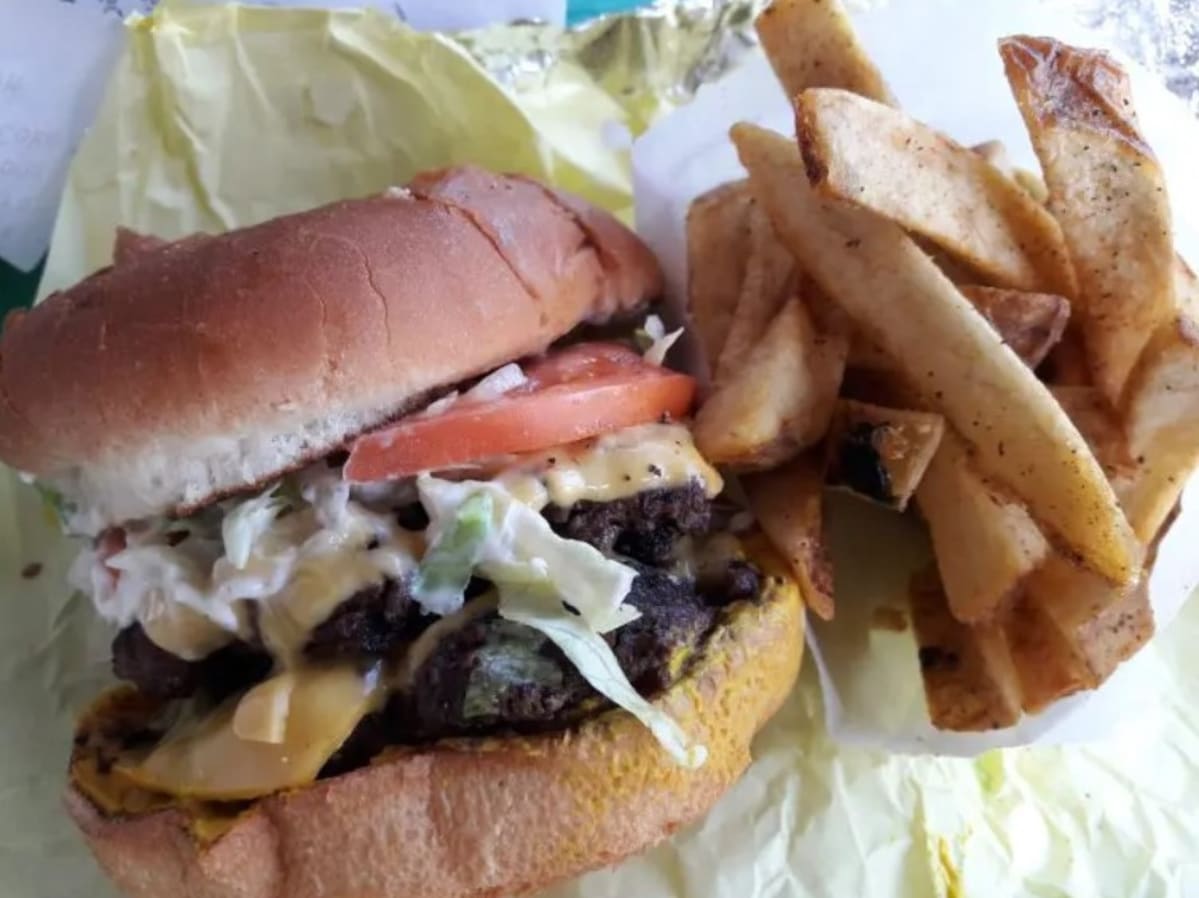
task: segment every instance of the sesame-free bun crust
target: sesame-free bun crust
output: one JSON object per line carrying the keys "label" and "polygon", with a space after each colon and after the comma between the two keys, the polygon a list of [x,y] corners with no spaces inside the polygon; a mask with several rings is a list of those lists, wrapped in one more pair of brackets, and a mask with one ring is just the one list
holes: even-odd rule
{"label": "sesame-free bun crust", "polygon": [[179,807],[126,818],[104,814],[77,785],[74,765],[66,804],[103,869],[132,898],[477,898],[525,893],[642,851],[705,814],[750,763],[749,741],[792,689],[802,655],[803,621],[798,589],[788,580],[773,579],[759,603],[743,603],[711,638],[693,670],[654,702],[707,745],[708,761],[695,771],[677,767],[642,724],[623,711],[609,712],[565,732],[539,736],[454,741],[399,753],[351,773],[258,801],[214,841],[202,844],[195,835],[195,820]]}
{"label": "sesame-free bun crust", "polygon": [[645,246],[609,214],[522,177],[498,176],[476,168],[458,168],[419,176],[408,190],[339,203],[217,236],[198,235],[167,244],[126,233],[119,234],[115,265],[9,319],[0,340],[0,460],[49,484],[79,510],[72,524],[89,532],[133,518],[195,507],[219,495],[246,488],[342,445],[348,438],[410,409],[437,390],[543,348],[584,320],[600,320],[643,303],[661,291],[660,269]]}

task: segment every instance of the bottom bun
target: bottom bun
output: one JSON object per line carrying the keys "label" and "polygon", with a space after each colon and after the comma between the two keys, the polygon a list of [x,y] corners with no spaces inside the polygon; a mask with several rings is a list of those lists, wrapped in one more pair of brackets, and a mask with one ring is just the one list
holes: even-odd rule
{"label": "bottom bun", "polygon": [[644,726],[624,711],[606,712],[558,734],[446,741],[427,747],[391,750],[364,768],[296,790],[256,801],[213,839],[204,839],[198,814],[177,805],[138,815],[104,813],[83,791],[77,759],[65,803],[102,867],[132,898],[473,898],[524,893],[641,852],[706,813],[749,765],[751,738],[786,698],[798,673],[803,643],[802,605],[794,583],[774,575],[758,601],[739,604],[713,634],[688,674],[654,701],[708,747],[707,763],[693,771],[676,766]]}

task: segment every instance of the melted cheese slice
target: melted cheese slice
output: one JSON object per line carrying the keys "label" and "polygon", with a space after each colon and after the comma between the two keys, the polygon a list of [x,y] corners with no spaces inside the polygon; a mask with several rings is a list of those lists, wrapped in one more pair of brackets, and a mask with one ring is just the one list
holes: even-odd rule
{"label": "melted cheese slice", "polygon": [[155,603],[151,613],[143,613],[139,618],[146,635],[158,646],[186,660],[196,661],[221,648],[233,640],[235,635],[190,607],[177,602],[163,600]]}
{"label": "melted cheese slice", "polygon": [[694,479],[702,482],[709,497],[718,494],[723,485],[720,476],[696,450],[688,430],[680,425],[651,424],[622,430],[599,438],[591,448],[573,457],[569,456],[548,467],[542,477],[550,499],[557,506],[568,507],[579,501],[607,502],[629,497],[645,490],[684,486]]}
{"label": "melted cheese slice", "polygon": [[566,509],[580,501],[608,502],[631,497],[645,490],[684,487],[694,480],[702,483],[707,496],[714,497],[724,487],[720,475],[698,452],[686,427],[672,424],[649,424],[617,431],[576,446],[561,447],[537,454],[531,461],[501,474],[496,480],[520,501],[538,509],[550,503]]}
{"label": "melted cheese slice", "polygon": [[291,696],[294,691],[297,678],[295,672],[289,670],[268,679],[252,687],[238,702],[232,720],[232,730],[240,739],[281,745],[286,739]]}
{"label": "melted cheese slice", "polygon": [[292,671],[282,740],[275,742],[251,740],[238,736],[237,729],[252,725],[246,719],[235,725],[239,701],[228,702],[204,718],[187,720],[176,726],[140,763],[118,763],[117,770],[137,786],[182,797],[209,800],[234,800],[255,798],[268,793],[311,783],[330,756],[339,748],[363,716],[375,708],[383,695],[377,670],[364,674],[348,664],[319,668],[309,668]]}

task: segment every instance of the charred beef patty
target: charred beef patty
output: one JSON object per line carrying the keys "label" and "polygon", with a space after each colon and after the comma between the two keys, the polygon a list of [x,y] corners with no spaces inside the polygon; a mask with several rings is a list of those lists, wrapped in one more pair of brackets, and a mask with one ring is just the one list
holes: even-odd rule
{"label": "charred beef patty", "polygon": [[263,679],[271,670],[272,660],[267,653],[242,641],[236,641],[197,661],[188,661],[163,649],[153,642],[137,622],[118,632],[112,646],[114,676],[132,683],[142,692],[159,699],[185,698],[201,690],[209,697],[218,700],[246,688]]}
{"label": "charred beef patty", "polygon": [[605,503],[582,501],[567,509],[550,507],[545,514],[561,535],[589,543],[607,554],[621,555],[650,565],[663,566],[671,562],[676,542],[684,535],[706,531],[711,518],[711,503],[706,497],[702,484],[693,480],[688,486],[674,489],[648,490],[627,498]]}
{"label": "charred beef patty", "polygon": [[[474,617],[442,638],[415,672],[409,688],[394,694],[383,710],[366,716],[340,750],[327,763],[322,775],[332,775],[360,765],[388,744],[411,743],[496,730],[537,731],[563,726],[589,710],[607,705],[552,642],[535,630],[487,613]],[[684,488],[652,491],[607,503],[579,502],[570,509],[548,508],[545,515],[560,534],[589,543],[638,571],[626,601],[640,611],[640,617],[605,636],[628,678],[640,693],[651,695],[667,687],[680,674],[688,655],[711,629],[722,606],[760,594],[759,571],[745,560],[731,560],[697,580],[670,572],[679,540],[707,531],[712,509],[699,483]],[[259,648],[238,641],[199,661],[188,662],[160,648],[135,624],[121,631],[113,642],[113,672],[155,698],[182,698],[196,693],[221,698],[262,679],[271,671],[271,658]],[[424,614],[403,581],[386,580],[351,595],[311,635],[304,654],[315,661],[396,657],[438,618]],[[477,596],[488,584],[474,579],[467,597]]]}
{"label": "charred beef patty", "polygon": [[[360,767],[388,745],[433,741],[445,737],[475,735],[497,730],[535,732],[563,727],[590,711],[609,705],[583,678],[558,648],[538,631],[504,620],[493,612],[477,617],[442,640],[416,673],[410,690],[395,694],[383,711],[366,716],[320,772],[324,778]],[[644,695],[664,690],[682,672],[689,650],[696,648],[714,624],[721,604],[758,595],[760,580],[756,569],[744,562],[733,562],[729,568],[743,587],[753,578],[752,593],[711,603],[690,580],[643,565],[634,565],[640,570],[626,601],[641,611],[641,617],[605,636],[633,685]]]}
{"label": "charred beef patty", "polygon": [[[489,614],[476,618],[441,641],[416,673],[406,714],[407,729],[425,738],[478,732],[497,728],[538,729],[559,724],[584,700],[600,698],[553,643],[536,630]],[[640,610],[642,616],[605,636],[630,681],[643,695],[658,692],[673,681],[672,658],[696,645],[713,625],[715,613],[695,591],[694,583],[660,570],[642,567],[625,602]]]}
{"label": "charred beef patty", "polygon": [[314,629],[304,650],[305,655],[312,660],[328,660],[347,657],[389,657],[422,631],[433,620],[422,613],[420,607],[412,597],[405,582],[388,579],[357,592],[340,604],[328,618]]}

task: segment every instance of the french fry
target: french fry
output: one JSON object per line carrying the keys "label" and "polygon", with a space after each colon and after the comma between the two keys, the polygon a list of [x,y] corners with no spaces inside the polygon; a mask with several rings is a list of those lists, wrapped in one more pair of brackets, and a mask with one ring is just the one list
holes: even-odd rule
{"label": "french fry", "polygon": [[1130,657],[1147,642],[1154,632],[1154,620],[1147,594],[1147,577],[1130,585],[1114,586],[1093,573],[1057,555],[1051,555],[1025,584],[1025,599],[1069,648],[1079,669],[1083,671],[1086,686],[1091,689],[1105,681],[1120,663]]}
{"label": "french fry", "polygon": [[986,282],[1015,289],[1073,296],[1077,286],[1058,222],[1027,191],[973,150],[959,144],[896,109],[839,89],[808,89],[797,97],[797,132],[809,179],[818,192],[876,213],[929,240],[983,275]]}
{"label": "french fry", "polygon": [[794,294],[797,277],[794,260],[775,235],[770,220],[756,202],[748,209],[749,243],[744,275],[733,315],[727,326],[727,335],[716,365],[714,379],[717,385],[729,379],[739,370],[749,352],[760,340],[768,325],[790,294]]}
{"label": "french fry", "polygon": [[1060,341],[1054,346],[1045,362],[1042,372],[1044,378],[1049,384],[1067,386],[1089,386],[1093,383],[1091,370],[1081,336],[1076,328],[1067,328]]}
{"label": "french fry", "polygon": [[1138,470],[1132,479],[1118,484],[1117,490],[1138,535],[1146,544],[1156,538],[1199,461],[1199,320],[1195,317],[1199,299],[1199,282],[1181,259],[1176,259],[1174,269],[1175,295],[1180,311],[1163,325],[1146,346],[1140,362],[1128,382],[1124,424],[1130,452],[1138,461]]}
{"label": "french fry", "polygon": [[824,465],[819,453],[810,451],[771,471],[748,476],[742,479],[752,510],[764,533],[786,561],[797,581],[807,606],[822,619],[831,620],[834,614],[833,569],[823,530],[823,505]]}
{"label": "french fry", "polygon": [[848,349],[847,335],[820,332],[800,297],[794,297],[786,302],[736,373],[720,385],[697,412],[693,430],[697,446],[710,461],[743,470],[763,469],[782,462],[820,441],[826,433],[841,381]]}
{"label": "french fry", "polygon": [[829,485],[844,487],[872,501],[903,512],[915,492],[936,452],[944,431],[944,420],[939,414],[898,408],[891,408],[850,400],[840,400],[837,405],[829,435],[829,467],[827,480]]}
{"label": "french fry", "polygon": [[909,233],[909,235],[921,250],[925,252],[950,281],[957,285],[976,283],[986,279],[983,275],[959,257],[951,254],[942,249],[935,243],[919,234]]}
{"label": "french fry", "polygon": [[1159,537],[1175,508],[1195,466],[1195,457],[1182,455],[1169,455],[1159,458],[1148,455],[1141,458],[1132,474],[1114,481],[1116,491],[1138,538],[1144,544],[1149,544]]}
{"label": "french fry", "polygon": [[[1007,345],[1031,368],[1037,368],[1061,340],[1069,317],[1069,301],[1056,295],[959,284],[958,289],[984,316]],[[851,342],[849,363],[852,367],[886,372],[894,367],[888,357],[875,345],[859,335]]]}
{"label": "french fry", "polygon": [[1022,187],[1038,203],[1044,205],[1048,199],[1048,189],[1039,175],[1035,173],[1012,164],[1005,145],[1000,140],[991,140],[971,147],[972,151],[979,154],[991,164]]}
{"label": "french fry", "polygon": [[1143,362],[1134,372],[1129,383],[1129,400],[1126,411],[1127,430],[1132,451],[1137,455],[1153,448],[1187,451],[1199,440],[1199,323],[1184,313],[1166,323],[1147,345]]}
{"label": "french fry", "polygon": [[1106,52],[1074,48],[1046,38],[1015,36],[999,42],[1008,80],[1039,158],[1049,190],[1049,208],[1060,223],[1079,279],[1077,313],[1096,384],[1113,404],[1121,402],[1129,377],[1151,338],[1178,313],[1172,277],[1174,259],[1171,220],[1164,175],[1138,129],[1127,75]]}
{"label": "french fry", "polygon": [[1019,677],[1022,706],[1026,712],[1036,713],[1058,700],[1089,687],[1092,677],[1061,631],[1057,629],[1040,604],[1019,600],[1007,616],[1006,629],[1010,651]]}
{"label": "french fry", "polygon": [[938,568],[952,615],[968,625],[993,621],[1016,598],[1025,580],[1049,554],[1048,543],[1024,507],[994,490],[978,475],[970,461],[968,449],[954,433],[946,432],[916,492],[917,505],[928,525]]}
{"label": "french fry", "polygon": [[1012,726],[1022,714],[1019,676],[1012,659],[1004,627],[999,625],[966,626],[951,615],[943,590],[935,575],[914,577],[910,592],[912,620],[919,648],[919,660],[931,722],[936,728],[959,731],[982,731]]}
{"label": "french fry", "polygon": [[1070,315],[1070,305],[1068,300],[1058,295],[970,285],[959,285],[960,291],[993,326],[1007,345],[1031,368],[1036,369],[1063,337]]}
{"label": "french fry", "polygon": [[1149,545],[1160,535],[1162,527],[1175,507],[1194,467],[1199,448],[1180,452],[1162,451],[1152,444],[1134,457],[1120,423],[1097,387],[1053,387],[1054,395],[1084,436],[1104,468],[1137,537],[1143,545]]}
{"label": "french fry", "polygon": [[879,71],[859,43],[848,16],[839,0],[775,0],[757,18],[755,26],[765,52],[788,97],[793,98],[808,87],[834,87],[846,89],[881,102],[894,103],[893,98]]}
{"label": "french fry", "polygon": [[1012,174],[1013,179],[1031,195],[1035,201],[1042,205],[1047,205],[1049,198],[1048,188],[1041,176],[1029,170],[1017,167]]}
{"label": "french fry", "polygon": [[1007,151],[1006,145],[1001,140],[993,139],[974,145],[968,149],[977,154],[1009,178],[1013,176],[1014,169]]}
{"label": "french fry", "polygon": [[1127,583],[1140,571],[1140,549],[1100,466],[1079,433],[1045,387],[1013,353],[1002,351],[997,333],[897,225],[846,204],[818,196],[810,187],[796,144],[781,136],[746,123],[733,127],[732,135],[757,197],[771,215],[776,231],[810,277],[848,313],[858,331],[882,348],[926,400],[973,446],[980,470],[1025,502],[1034,518],[1112,582]]}
{"label": "french fry", "polygon": [[746,180],[720,186],[698,197],[689,207],[686,225],[688,265],[688,314],[709,368],[714,370],[727,334],[744,278],[750,243],[749,211],[754,202]]}
{"label": "french fry", "polygon": [[1109,481],[1132,476],[1136,468],[1136,463],[1129,450],[1120,422],[1097,387],[1089,386],[1054,385],[1051,389],[1052,394],[1078,428],[1104,469]]}

